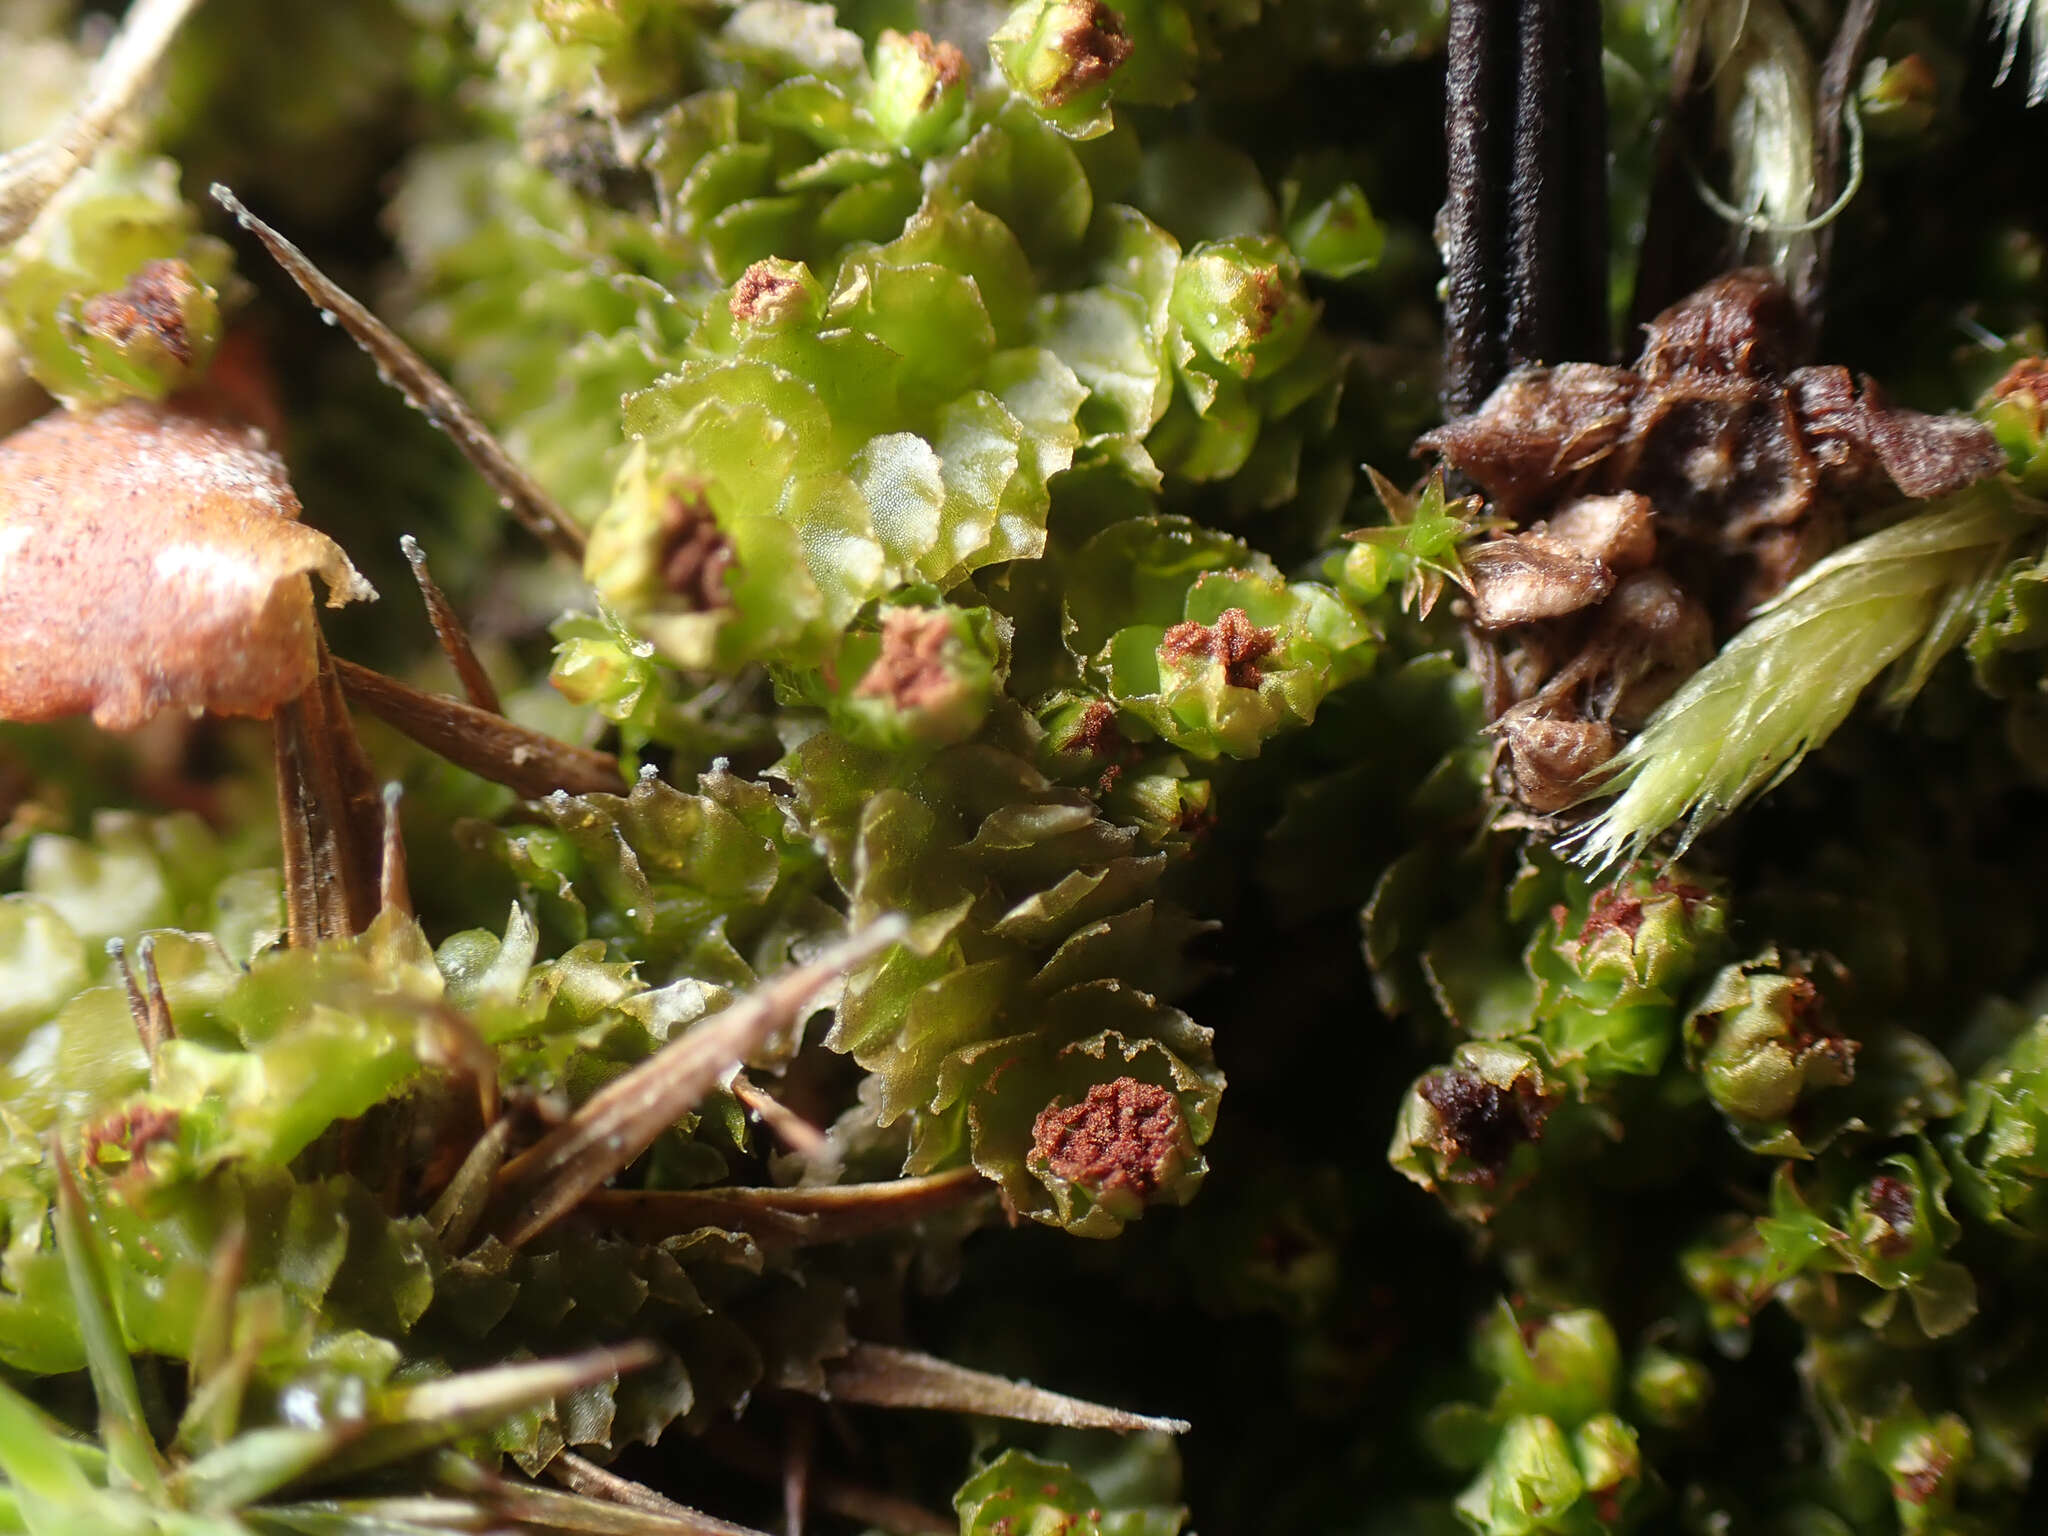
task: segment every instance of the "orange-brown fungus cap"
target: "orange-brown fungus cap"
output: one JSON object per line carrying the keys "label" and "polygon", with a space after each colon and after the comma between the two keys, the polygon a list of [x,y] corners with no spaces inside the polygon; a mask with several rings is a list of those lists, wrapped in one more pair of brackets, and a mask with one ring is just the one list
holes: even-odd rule
{"label": "orange-brown fungus cap", "polygon": [[170,405],[137,401],[91,412],[55,411],[0,441],[0,718],[32,722],[88,711],[103,729],[132,729],[167,707],[263,717],[305,690],[316,674],[316,636],[309,572],[321,575],[331,605],[376,595],[330,538],[297,522],[300,509],[280,459],[256,429]]}

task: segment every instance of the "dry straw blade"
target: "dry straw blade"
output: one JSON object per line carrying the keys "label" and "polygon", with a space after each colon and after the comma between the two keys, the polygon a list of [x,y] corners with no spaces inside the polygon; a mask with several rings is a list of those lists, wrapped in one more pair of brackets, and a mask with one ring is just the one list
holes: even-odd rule
{"label": "dry straw blade", "polygon": [[873,923],[811,961],[763,983],[748,996],[697,1027],[593,1096],[571,1119],[501,1170],[499,1183],[508,1207],[500,1232],[501,1240],[516,1248],[546,1229],[643,1153],[662,1131],[696,1106],[722,1078],[776,1032],[795,1023],[818,991],[904,935],[907,924],[893,914]]}
{"label": "dry straw blade", "polygon": [[927,1408],[1072,1428],[1183,1433],[1191,1427],[1186,1421],[1130,1412],[1049,1391],[915,1352],[876,1344],[859,1343],[828,1366],[823,1396],[830,1400],[900,1408]]}

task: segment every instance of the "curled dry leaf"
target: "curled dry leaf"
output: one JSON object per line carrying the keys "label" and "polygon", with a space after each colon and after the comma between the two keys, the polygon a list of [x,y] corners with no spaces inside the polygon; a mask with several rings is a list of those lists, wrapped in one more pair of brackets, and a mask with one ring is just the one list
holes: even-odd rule
{"label": "curled dry leaf", "polygon": [[320,574],[331,606],[376,595],[330,538],[297,522],[300,509],[281,460],[257,430],[179,406],[136,401],[91,413],[53,412],[0,442],[0,717],[33,722],[87,711],[107,729],[135,729],[166,707],[266,718],[314,682],[318,639],[308,574]]}

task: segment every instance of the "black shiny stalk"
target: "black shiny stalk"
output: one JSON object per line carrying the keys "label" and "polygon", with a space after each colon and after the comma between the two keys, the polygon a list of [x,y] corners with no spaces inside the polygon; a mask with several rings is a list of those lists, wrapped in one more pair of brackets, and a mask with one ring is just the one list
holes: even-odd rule
{"label": "black shiny stalk", "polygon": [[1441,231],[1447,268],[1444,409],[1451,416],[1474,410],[1510,368],[1524,364],[1608,360],[1606,153],[1599,0],[1452,0],[1447,47],[1447,139],[1449,184]]}

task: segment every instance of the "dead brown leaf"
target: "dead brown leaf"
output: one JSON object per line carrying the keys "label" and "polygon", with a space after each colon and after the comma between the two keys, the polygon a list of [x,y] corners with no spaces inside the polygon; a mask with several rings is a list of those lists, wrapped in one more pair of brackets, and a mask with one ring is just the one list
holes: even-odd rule
{"label": "dead brown leaf", "polygon": [[264,718],[305,691],[316,676],[318,648],[309,573],[320,574],[333,605],[376,596],[331,538],[298,522],[300,509],[281,460],[257,430],[177,405],[136,401],[89,413],[56,410],[0,442],[0,717],[31,722],[88,712],[103,729],[133,730],[167,707]]}

